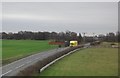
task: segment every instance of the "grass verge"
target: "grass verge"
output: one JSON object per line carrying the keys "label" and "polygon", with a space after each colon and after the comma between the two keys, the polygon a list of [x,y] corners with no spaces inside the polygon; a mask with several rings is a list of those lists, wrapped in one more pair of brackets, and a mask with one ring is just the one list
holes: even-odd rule
{"label": "grass verge", "polygon": [[116,48],[111,48],[97,47],[99,48],[95,47],[90,47],[92,48],[89,48],[75,52],[75,53],[68,56],[62,59],[49,67],[44,71],[37,75],[42,76],[117,76],[118,74],[118,49]]}
{"label": "grass verge", "polygon": [[3,64],[6,64],[12,62],[16,60],[27,56],[32,54],[41,52],[47,50],[52,49],[57,47],[53,45],[49,45],[48,42],[48,41],[43,40],[45,41],[33,40],[2,40],[2,56]]}

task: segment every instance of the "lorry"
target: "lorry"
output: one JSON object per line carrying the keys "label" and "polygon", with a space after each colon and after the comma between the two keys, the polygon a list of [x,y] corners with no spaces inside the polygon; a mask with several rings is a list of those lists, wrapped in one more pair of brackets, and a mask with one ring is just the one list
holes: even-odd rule
{"label": "lorry", "polygon": [[70,41],[70,47],[78,46],[78,41]]}

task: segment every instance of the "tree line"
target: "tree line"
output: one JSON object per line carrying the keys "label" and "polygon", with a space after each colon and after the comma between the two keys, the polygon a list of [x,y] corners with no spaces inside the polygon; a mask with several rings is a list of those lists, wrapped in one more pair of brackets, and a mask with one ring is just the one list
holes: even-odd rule
{"label": "tree line", "polygon": [[78,36],[77,33],[69,31],[63,32],[58,32],[60,33],[54,32],[38,32],[24,31],[20,31],[17,33],[8,33],[2,32],[2,39],[11,39],[22,40],[20,39],[27,40],[27,39],[34,40],[50,40],[61,41],[65,41],[76,40],[81,41],[82,39],[82,37],[80,33],[79,34]]}
{"label": "tree line", "polygon": [[82,41],[88,42],[92,42],[97,40],[109,42],[120,42],[120,32],[117,32],[116,34],[112,32],[109,33],[105,35],[101,34],[94,36],[86,36],[82,37],[80,32],[78,35],[76,32],[67,31],[65,32],[58,32],[60,33],[54,32],[38,32],[24,31],[20,31],[16,33],[8,33],[2,32],[1,35],[2,35],[1,39],[8,39],[23,40],[29,40],[27,39],[32,40],[51,40],[60,41],[64,41],[77,40],[79,42],[84,42]]}
{"label": "tree line", "polygon": [[109,42],[120,42],[120,32],[117,32],[116,34],[112,32],[109,33],[108,33],[105,35],[101,34],[98,36],[99,40]]}

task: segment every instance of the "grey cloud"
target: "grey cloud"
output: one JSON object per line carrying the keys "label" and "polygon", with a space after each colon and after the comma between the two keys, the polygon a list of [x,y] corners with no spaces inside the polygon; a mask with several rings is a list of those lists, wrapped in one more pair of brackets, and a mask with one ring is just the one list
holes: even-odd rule
{"label": "grey cloud", "polygon": [[[10,32],[8,31],[16,32],[20,30],[24,30],[39,31],[64,31],[69,30],[77,32],[92,32],[97,33],[116,32],[118,27],[118,9],[117,3],[113,2],[56,2],[45,2],[47,3],[41,2],[19,2],[8,2],[6,3],[7,2],[3,3],[3,31],[5,31]],[[15,15],[17,16],[9,17],[8,19],[7,15],[11,16],[10,15]],[[23,19],[22,16],[23,16],[24,16]],[[27,18],[24,18],[25,16]],[[21,18],[20,16],[21,15]],[[4,17],[5,16],[7,17]]]}

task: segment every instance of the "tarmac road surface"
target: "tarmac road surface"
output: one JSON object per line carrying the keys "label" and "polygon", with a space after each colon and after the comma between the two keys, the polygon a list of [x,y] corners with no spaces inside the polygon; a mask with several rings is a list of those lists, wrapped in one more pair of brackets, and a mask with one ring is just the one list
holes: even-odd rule
{"label": "tarmac road surface", "polygon": [[53,55],[57,52],[60,52],[68,48],[68,47],[64,48],[59,48],[47,51],[42,52],[29,56],[16,61],[1,67],[0,66],[0,70],[2,70],[2,73],[1,77],[4,76],[14,76],[21,70],[22,70],[27,67],[34,64],[39,61],[49,56]]}

